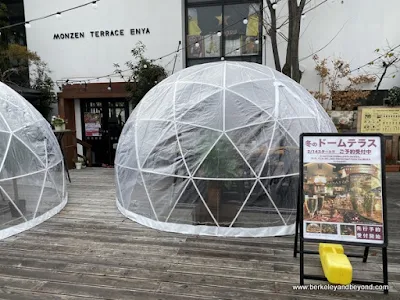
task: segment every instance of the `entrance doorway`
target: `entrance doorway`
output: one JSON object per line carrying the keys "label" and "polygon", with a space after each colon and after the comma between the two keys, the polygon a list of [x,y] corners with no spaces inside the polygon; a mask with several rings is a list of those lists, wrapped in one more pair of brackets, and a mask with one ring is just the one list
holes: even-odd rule
{"label": "entrance doorway", "polygon": [[92,161],[93,166],[110,166],[114,165],[116,148],[122,129],[126,122],[129,116],[129,102],[124,99],[81,99],[82,135],[82,139],[92,145]]}

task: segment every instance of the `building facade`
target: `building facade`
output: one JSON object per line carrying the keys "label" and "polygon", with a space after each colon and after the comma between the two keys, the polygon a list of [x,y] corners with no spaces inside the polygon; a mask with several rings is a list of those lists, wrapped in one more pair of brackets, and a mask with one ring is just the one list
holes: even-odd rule
{"label": "building facade", "polygon": [[[145,56],[165,68],[171,74],[191,65],[222,60],[237,60],[259,63],[274,67],[270,40],[267,34],[270,22],[269,9],[263,0],[154,0],[150,1],[128,0],[113,1],[99,1],[96,9],[90,5],[64,13],[59,17],[53,17],[32,23],[26,33],[28,49],[38,53],[52,71],[51,77],[61,85],[72,81],[78,84],[64,86],[59,92],[59,113],[68,119],[68,126],[78,140],[78,153],[86,152],[79,142],[91,144],[95,153],[94,162],[112,164],[114,150],[121,129],[131,110],[122,78],[114,73],[117,63],[123,69],[127,61],[132,60],[131,51],[139,41],[146,46]],[[352,68],[357,68],[376,58],[375,48],[387,47],[387,40],[394,46],[399,42],[396,26],[396,7],[400,7],[400,2],[396,0],[386,0],[384,5],[394,9],[382,10],[380,1],[371,0],[333,1],[312,0],[308,2],[302,22],[300,49],[300,63],[303,74],[301,83],[309,90],[319,90],[320,82],[312,57],[315,53],[321,58],[340,57],[350,62]],[[88,0],[24,0],[25,17],[27,21],[86,3]],[[283,25],[279,29],[278,40],[281,62],[285,60],[287,27]],[[278,25],[287,23],[286,0],[277,3]],[[383,81],[381,88],[387,89],[399,83],[397,78],[388,78]],[[70,160],[76,147],[71,136],[70,142]],[[365,67],[356,72],[367,71]],[[364,88],[374,89],[372,85]]]}

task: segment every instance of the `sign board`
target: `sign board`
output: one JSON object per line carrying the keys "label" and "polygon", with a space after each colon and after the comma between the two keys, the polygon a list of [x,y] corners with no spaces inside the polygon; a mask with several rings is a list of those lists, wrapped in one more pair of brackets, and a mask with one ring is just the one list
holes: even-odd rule
{"label": "sign board", "polygon": [[359,120],[360,118],[359,127],[359,132],[364,133],[378,133],[390,135],[393,134],[400,134],[400,107],[363,107],[359,107]]}
{"label": "sign board", "polygon": [[84,113],[85,137],[97,137],[102,135],[100,131],[101,127],[101,118],[100,114],[96,113],[86,113],[88,112]]}
{"label": "sign board", "polygon": [[356,134],[352,135],[330,134],[303,134],[301,138],[301,157],[300,174],[302,195],[300,199],[301,207],[301,223],[304,240],[327,242],[334,241],[339,243],[350,244],[384,246],[387,242],[385,203],[384,180],[383,137],[377,134],[366,135]]}

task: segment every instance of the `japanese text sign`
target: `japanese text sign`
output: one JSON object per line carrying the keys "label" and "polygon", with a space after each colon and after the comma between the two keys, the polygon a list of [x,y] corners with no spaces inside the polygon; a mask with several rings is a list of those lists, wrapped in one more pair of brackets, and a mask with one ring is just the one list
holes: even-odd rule
{"label": "japanese text sign", "polygon": [[326,135],[321,134],[315,135],[302,135],[301,143],[302,151],[301,181],[303,188],[302,198],[303,224],[303,235],[305,239],[334,241],[358,244],[383,244],[385,240],[384,235],[385,228],[384,223],[384,203],[382,191],[382,141],[379,135]]}

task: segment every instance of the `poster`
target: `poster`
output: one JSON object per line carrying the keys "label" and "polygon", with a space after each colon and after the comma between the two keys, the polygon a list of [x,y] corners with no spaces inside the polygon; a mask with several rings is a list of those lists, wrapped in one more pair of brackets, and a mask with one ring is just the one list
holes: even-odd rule
{"label": "poster", "polygon": [[211,34],[204,37],[204,49],[205,57],[216,57],[220,56],[220,43],[221,37],[216,34]]}
{"label": "poster", "polygon": [[303,169],[302,173],[303,187],[303,235],[305,239],[327,240],[369,244],[384,244],[384,215],[382,189],[381,138],[377,136],[303,136],[303,138]]}
{"label": "poster", "polygon": [[360,132],[365,133],[370,133],[393,134],[400,134],[400,108],[361,108],[361,121]]}
{"label": "poster", "polygon": [[202,58],[204,55],[204,46],[203,39],[205,39],[201,36],[199,35],[197,36],[188,36],[188,50],[187,52],[188,58]]}
{"label": "poster", "polygon": [[101,136],[101,131],[100,133],[101,125],[101,115],[98,113],[86,113],[88,112],[84,113],[85,135],[87,137],[96,137]]}

